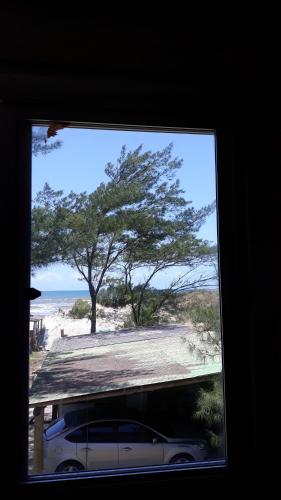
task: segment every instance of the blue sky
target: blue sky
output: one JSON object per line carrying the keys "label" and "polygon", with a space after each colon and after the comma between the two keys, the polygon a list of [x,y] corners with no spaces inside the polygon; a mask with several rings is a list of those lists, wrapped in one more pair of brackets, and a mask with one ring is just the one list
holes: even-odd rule
{"label": "blue sky", "polygon": [[[40,155],[32,159],[32,198],[40,190],[46,181],[55,190],[62,189],[66,195],[71,189],[77,193],[83,191],[92,192],[102,181],[106,181],[107,177],[103,170],[108,161],[114,163],[119,156],[122,145],[126,145],[128,150],[134,149],[142,144],[144,150],[156,151],[166,146],[172,141],[174,155],[184,160],[181,168],[177,174],[186,199],[192,201],[192,205],[197,209],[212,202],[216,198],[215,165],[215,153],[214,136],[205,134],[177,134],[173,133],[118,131],[68,128],[58,132],[57,138],[63,142],[62,147],[47,155]],[[31,279],[33,287],[43,290],[72,290],[87,289],[86,283],[78,280],[79,276],[75,270],[63,265],[52,265],[45,269],[37,272]],[[209,218],[198,234],[201,238],[208,240],[215,244],[217,240],[217,234],[216,213]],[[163,287],[173,278],[173,270],[162,275],[158,275],[156,286]]]}

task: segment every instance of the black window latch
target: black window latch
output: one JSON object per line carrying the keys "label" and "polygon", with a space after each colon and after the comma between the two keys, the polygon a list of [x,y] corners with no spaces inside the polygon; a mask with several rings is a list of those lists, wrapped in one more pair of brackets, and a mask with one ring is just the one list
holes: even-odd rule
{"label": "black window latch", "polygon": [[41,291],[38,290],[34,288],[29,288],[27,291],[27,297],[29,300],[33,300],[41,296]]}

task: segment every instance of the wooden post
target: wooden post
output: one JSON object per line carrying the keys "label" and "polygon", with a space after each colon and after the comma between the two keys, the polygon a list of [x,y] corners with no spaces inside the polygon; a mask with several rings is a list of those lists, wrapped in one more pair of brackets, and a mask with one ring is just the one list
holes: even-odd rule
{"label": "wooden post", "polygon": [[43,442],[44,420],[44,406],[40,407],[34,407],[34,443],[33,466],[33,474],[41,474],[43,471]]}
{"label": "wooden post", "polygon": [[33,331],[29,330],[29,354],[32,354],[33,350],[32,334],[32,332]]}
{"label": "wooden post", "polygon": [[64,329],[61,329],[61,337],[64,337]]}
{"label": "wooden post", "polygon": [[33,350],[35,351],[39,351],[38,342],[38,338],[37,334],[38,330],[37,325],[38,324],[37,320],[33,322],[33,332],[32,336],[33,340]]}
{"label": "wooden post", "polygon": [[53,406],[52,404],[52,420],[54,420],[58,418],[58,405],[54,404]]}

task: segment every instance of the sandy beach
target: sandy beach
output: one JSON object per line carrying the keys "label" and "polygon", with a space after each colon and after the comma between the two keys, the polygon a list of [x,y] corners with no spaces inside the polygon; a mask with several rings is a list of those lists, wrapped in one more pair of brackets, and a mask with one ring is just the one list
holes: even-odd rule
{"label": "sandy beach", "polygon": [[[65,335],[70,336],[82,335],[90,333],[90,320],[86,318],[80,319],[76,319],[70,318],[67,314],[66,310],[63,314],[59,312],[43,317],[43,324],[47,331],[47,336],[46,349],[49,350],[54,340],[61,336],[61,330],[63,330]],[[97,332],[115,331],[123,327],[125,321],[130,313],[130,306],[116,309],[108,307],[104,307],[97,304]]]}

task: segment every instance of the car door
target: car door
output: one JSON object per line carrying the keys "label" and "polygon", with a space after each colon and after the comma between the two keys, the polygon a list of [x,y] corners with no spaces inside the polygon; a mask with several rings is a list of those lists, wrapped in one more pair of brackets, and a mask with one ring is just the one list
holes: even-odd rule
{"label": "car door", "polygon": [[[65,435],[64,440],[64,444],[63,448],[64,454],[64,460],[72,460],[77,461],[82,464],[85,469],[87,468],[87,426],[83,425],[85,426],[77,427],[76,429]],[[72,448],[71,455],[65,453],[65,450],[71,449],[71,447],[65,445],[67,442],[72,444]]]}
{"label": "car door", "polygon": [[87,445],[86,449],[87,459],[87,470],[94,470],[114,468],[118,467],[118,446],[114,437],[113,428],[113,423],[106,420],[105,422],[91,423],[87,425]]}
{"label": "car door", "polygon": [[99,422],[97,423],[91,423],[78,428],[67,436],[66,439],[71,442],[76,444],[76,454],[73,458],[80,462],[87,470],[96,470],[108,468],[114,468],[118,467],[118,447],[116,441],[114,443],[113,426],[111,422]]}
{"label": "car door", "polygon": [[145,426],[135,422],[127,421],[117,423],[117,432],[119,456],[119,467],[134,467],[150,465],[158,465],[163,463],[163,444],[161,441],[161,437]]}

